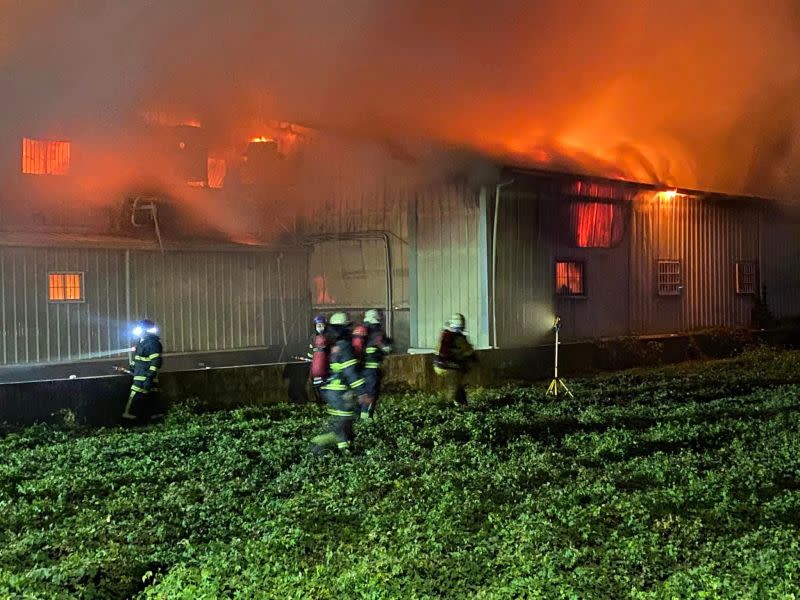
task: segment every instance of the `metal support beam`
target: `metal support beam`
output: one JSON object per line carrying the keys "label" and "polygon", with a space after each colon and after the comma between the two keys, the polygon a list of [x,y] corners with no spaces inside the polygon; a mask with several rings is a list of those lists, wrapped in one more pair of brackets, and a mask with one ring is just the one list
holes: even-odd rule
{"label": "metal support beam", "polygon": [[489,215],[488,190],[483,185],[480,190],[479,201],[478,236],[479,279],[480,311],[478,317],[478,330],[477,345],[482,348],[489,347],[490,335],[489,261]]}
{"label": "metal support beam", "polygon": [[408,212],[407,217],[408,221],[409,243],[409,304],[410,348],[418,348],[419,338],[418,326],[419,308],[418,285],[417,275],[418,271],[417,264],[417,197],[415,194],[408,204]]}

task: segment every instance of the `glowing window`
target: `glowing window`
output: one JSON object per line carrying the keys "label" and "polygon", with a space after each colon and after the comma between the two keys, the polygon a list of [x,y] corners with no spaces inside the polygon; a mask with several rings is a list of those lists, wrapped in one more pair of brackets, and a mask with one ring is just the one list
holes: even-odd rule
{"label": "glowing window", "polygon": [[679,261],[675,260],[658,260],[658,295],[663,296],[679,296],[682,288],[681,279],[681,266]]}
{"label": "glowing window", "polygon": [[210,158],[207,159],[207,171],[208,187],[218,189],[223,187],[224,182],[226,175],[226,162],[224,159]]}
{"label": "glowing window", "polygon": [[49,175],[67,175],[70,167],[70,142],[64,141],[34,140],[36,139],[23,138],[22,145],[22,172],[26,174]]}
{"label": "glowing window", "polygon": [[49,300],[52,302],[80,302],[84,301],[83,273],[77,272],[59,272],[48,274],[48,284]]}
{"label": "glowing window", "polygon": [[555,281],[556,289],[556,294],[560,296],[585,296],[584,275],[584,263],[580,262],[564,261],[558,261],[556,264]]}
{"label": "glowing window", "polygon": [[736,264],[736,294],[756,294],[756,278],[757,270],[755,261],[738,261]]}
{"label": "glowing window", "polygon": [[570,204],[570,224],[575,246],[582,248],[610,248],[619,243],[622,235],[622,214],[621,209],[618,205],[601,202],[591,202],[577,201]]}

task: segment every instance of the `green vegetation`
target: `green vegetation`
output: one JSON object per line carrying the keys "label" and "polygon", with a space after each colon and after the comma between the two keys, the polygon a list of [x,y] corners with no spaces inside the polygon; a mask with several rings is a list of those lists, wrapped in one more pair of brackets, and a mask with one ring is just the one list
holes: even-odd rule
{"label": "green vegetation", "polygon": [[185,409],[174,412],[165,424],[140,430],[39,426],[6,433],[0,440],[0,597],[83,598],[559,598],[794,598],[800,583],[800,353],[758,350],[731,360],[621,373],[570,382],[577,400],[545,400],[542,386],[479,391],[465,410],[438,406],[434,397],[421,394],[396,395],[384,401],[378,422],[359,427],[357,456],[307,455],[308,439],[318,432],[324,418],[320,406],[281,406],[196,415]]}

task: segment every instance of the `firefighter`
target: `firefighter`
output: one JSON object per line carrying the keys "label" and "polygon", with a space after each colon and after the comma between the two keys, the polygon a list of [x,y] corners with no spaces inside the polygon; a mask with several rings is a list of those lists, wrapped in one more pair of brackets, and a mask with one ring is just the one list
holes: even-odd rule
{"label": "firefighter", "polygon": [[359,396],[359,402],[364,402],[365,384],[358,362],[353,353],[351,341],[351,324],[344,313],[339,312],[332,315],[329,322],[329,328],[333,345],[330,350],[329,374],[321,390],[327,404],[327,409],[330,419],[328,432],[317,436],[312,441],[312,447],[315,452],[322,452],[328,450],[352,450],[353,426],[356,415],[356,396]]}
{"label": "firefighter", "polygon": [[312,336],[307,355],[307,359],[310,363],[309,377],[311,378],[315,394],[318,400],[322,401],[321,389],[320,389],[328,375],[329,367],[329,357],[331,346],[331,341],[326,318],[322,315],[317,315],[314,319],[314,324],[315,332]]}
{"label": "firefighter", "polygon": [[159,330],[154,322],[145,319],[138,322],[132,333],[138,340],[135,349],[134,359],[130,366],[130,372],[133,378],[129,396],[122,417],[127,420],[135,421],[152,420],[162,417],[164,412],[161,402],[158,385],[158,373],[162,365],[162,344],[158,335]]}
{"label": "firefighter", "polygon": [[373,418],[380,392],[382,377],[381,365],[385,355],[391,352],[391,339],[387,337],[381,323],[380,313],[375,309],[369,309],[364,316],[364,326],[366,330],[366,339],[364,355],[364,375],[366,386],[366,400],[361,406],[360,419],[367,420]]}
{"label": "firefighter", "polygon": [[445,379],[447,386],[449,399],[456,405],[467,405],[466,391],[464,385],[464,378],[477,358],[474,349],[464,334],[465,320],[463,314],[457,313],[452,315],[441,335],[437,352],[434,357],[434,372]]}

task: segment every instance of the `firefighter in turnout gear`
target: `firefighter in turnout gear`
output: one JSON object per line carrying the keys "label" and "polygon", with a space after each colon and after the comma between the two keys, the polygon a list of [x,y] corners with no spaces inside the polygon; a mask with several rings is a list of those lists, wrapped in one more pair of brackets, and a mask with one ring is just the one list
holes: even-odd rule
{"label": "firefighter in turnout gear", "polygon": [[456,313],[450,319],[446,328],[442,331],[437,352],[434,357],[434,370],[437,375],[446,379],[449,399],[456,405],[464,405],[468,402],[464,385],[464,378],[477,358],[473,348],[464,333],[465,320],[463,315]]}
{"label": "firefighter in turnout gear", "polygon": [[322,394],[326,401],[328,414],[330,418],[328,432],[312,439],[313,451],[337,450],[342,451],[351,449],[353,438],[353,426],[356,415],[356,396],[359,396],[359,402],[364,402],[363,397],[365,390],[365,381],[361,374],[358,362],[353,353],[351,341],[351,324],[344,313],[336,313],[331,316],[329,327],[333,344],[330,351],[329,375],[322,387]]}
{"label": "firefighter in turnout gear", "polygon": [[318,315],[314,319],[315,332],[312,336],[307,355],[307,358],[310,363],[310,370],[309,374],[318,400],[322,401],[321,388],[329,372],[329,358],[332,342],[328,329],[326,318],[322,315]]}
{"label": "firefighter in turnout gear", "polygon": [[382,373],[381,366],[384,356],[391,352],[391,340],[387,336],[382,326],[379,311],[371,309],[364,314],[364,327],[366,331],[366,338],[363,363],[364,368],[363,372],[366,386],[366,401],[361,404],[360,419],[365,420],[373,419],[380,392]]}
{"label": "firefighter in turnout gear", "polygon": [[158,385],[158,373],[162,365],[162,345],[158,334],[159,330],[155,323],[145,319],[137,323],[132,332],[137,340],[133,361],[130,365],[130,369],[133,379],[128,400],[122,418],[129,420],[152,420],[163,416],[164,411],[161,402]]}

